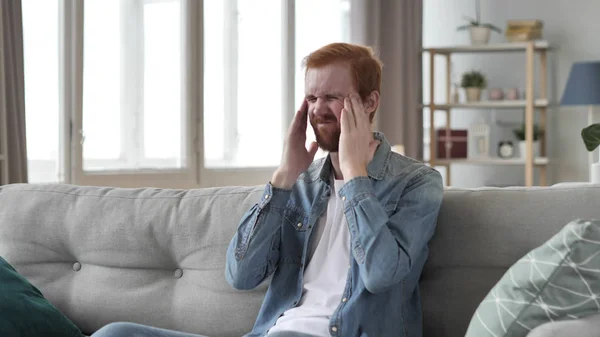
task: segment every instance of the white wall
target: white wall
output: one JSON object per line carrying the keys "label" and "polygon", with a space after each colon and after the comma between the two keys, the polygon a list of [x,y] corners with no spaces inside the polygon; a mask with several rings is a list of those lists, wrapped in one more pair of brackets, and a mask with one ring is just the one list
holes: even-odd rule
{"label": "white wall", "polygon": [[[600,60],[600,0],[481,0],[482,20],[496,25],[504,30],[508,19],[541,19],[544,23],[544,38],[556,48],[548,56],[549,72],[548,94],[551,101],[559,102],[573,61]],[[548,109],[548,151],[551,162],[549,169],[549,183],[588,180],[588,156],[580,137],[580,130],[587,125],[587,107],[555,107]],[[475,17],[475,0],[424,0],[423,43],[425,47],[469,43],[468,31],[456,31],[456,27],[465,23],[463,15]],[[475,68],[483,71],[488,76],[488,87],[525,87],[525,53],[509,54],[460,54],[453,57],[453,81],[458,82],[462,72]],[[486,185],[520,185],[524,183],[524,167],[454,165],[452,171],[452,186],[471,187]],[[522,110],[511,111],[501,110],[494,111],[453,110],[451,122],[454,128],[466,128],[482,116],[492,127],[490,150],[495,156],[497,144],[500,139],[513,139],[511,127],[497,126],[496,122],[521,123]],[[436,101],[445,101],[445,67],[441,57],[436,63]],[[424,89],[424,101],[429,102],[429,63],[426,57],[423,63]],[[504,36],[493,32],[491,42],[505,42]],[[597,114],[600,121],[600,106]],[[536,92],[539,87],[536,80]]]}

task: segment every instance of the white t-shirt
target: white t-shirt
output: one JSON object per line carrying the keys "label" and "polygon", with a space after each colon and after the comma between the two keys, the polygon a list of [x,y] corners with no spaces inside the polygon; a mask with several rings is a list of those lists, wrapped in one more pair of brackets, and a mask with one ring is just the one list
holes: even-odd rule
{"label": "white t-shirt", "polygon": [[343,202],[337,193],[344,184],[344,180],[335,180],[333,190],[327,206],[326,215],[320,218],[318,226],[323,226],[323,233],[312,258],[304,271],[302,298],[297,306],[286,311],[269,331],[269,333],[277,331],[294,331],[319,336],[329,336],[329,321],[331,316],[341,302],[347,279],[349,259],[350,236],[343,211],[344,207]]}

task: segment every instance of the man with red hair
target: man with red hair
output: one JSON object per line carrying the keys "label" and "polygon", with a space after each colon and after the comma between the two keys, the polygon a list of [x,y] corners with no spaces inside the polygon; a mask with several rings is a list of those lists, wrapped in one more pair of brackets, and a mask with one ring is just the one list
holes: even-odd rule
{"label": "man with red hair", "polygon": [[[442,180],[439,172],[417,161],[392,152],[390,145],[381,133],[371,131],[371,122],[379,104],[382,66],[370,48],[351,44],[335,43],[320,48],[305,58],[305,97],[289,128],[280,165],[267,185],[261,200],[245,214],[228,248],[226,274],[228,282],[237,289],[252,289],[272,274],[272,279],[253,329],[247,336],[353,336],[422,336],[422,323],[418,281],[428,254],[427,244],[433,234],[443,194]],[[308,120],[315,133],[317,140],[305,148]],[[327,157],[313,162],[317,147],[329,152]]]}
{"label": "man with red hair", "polygon": [[[334,42],[305,57],[305,97],[289,128],[280,165],[267,185],[261,198],[243,217],[227,251],[226,279],[236,289],[253,289],[272,274],[271,282],[253,329],[245,337],[306,337],[329,336],[355,337],[422,336],[422,323],[418,281],[428,254],[427,244],[433,234],[443,194],[442,178],[437,171],[417,161],[392,152],[390,145],[381,133],[371,131],[371,122],[379,104],[382,66],[369,47]],[[95,333],[94,337],[127,337],[131,336],[190,337],[194,335],[130,323],[111,323]],[[306,147],[308,120],[318,140]],[[328,152],[327,158],[313,161],[318,147]]]}

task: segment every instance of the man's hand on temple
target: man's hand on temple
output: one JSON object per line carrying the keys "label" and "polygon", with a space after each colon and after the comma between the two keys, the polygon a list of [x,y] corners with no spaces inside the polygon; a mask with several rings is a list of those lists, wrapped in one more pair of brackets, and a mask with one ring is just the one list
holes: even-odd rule
{"label": "man's hand on temple", "polygon": [[340,168],[346,182],[354,178],[360,176],[367,176],[367,166],[372,159],[379,142],[373,138],[369,116],[369,112],[367,112],[360,97],[357,93],[353,93],[349,97],[344,99],[344,108],[341,115],[341,131],[339,147],[339,156]]}
{"label": "man's hand on temple", "polygon": [[284,145],[281,163],[279,167],[273,175],[271,183],[275,188],[291,189],[297,179],[311,164],[318,149],[318,145],[315,141],[310,144],[308,150],[306,147],[306,133],[308,122],[308,103],[304,99],[302,105],[296,114],[288,130]]}

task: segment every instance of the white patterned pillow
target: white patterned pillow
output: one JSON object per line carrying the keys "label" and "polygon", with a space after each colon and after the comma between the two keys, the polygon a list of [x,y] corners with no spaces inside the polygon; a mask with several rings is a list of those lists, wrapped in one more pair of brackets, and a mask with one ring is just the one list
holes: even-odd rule
{"label": "white patterned pillow", "polygon": [[533,250],[514,264],[488,294],[479,306],[471,320],[465,337],[524,337],[534,328],[543,323],[583,317],[600,312],[600,221],[575,220],[566,225],[561,231],[541,246]]}

